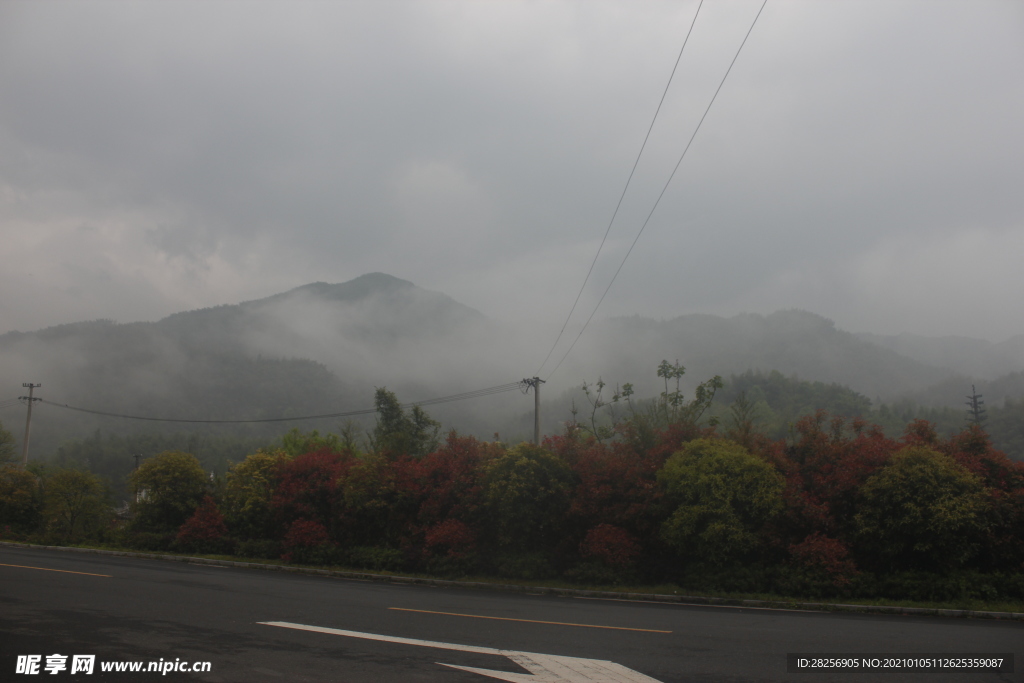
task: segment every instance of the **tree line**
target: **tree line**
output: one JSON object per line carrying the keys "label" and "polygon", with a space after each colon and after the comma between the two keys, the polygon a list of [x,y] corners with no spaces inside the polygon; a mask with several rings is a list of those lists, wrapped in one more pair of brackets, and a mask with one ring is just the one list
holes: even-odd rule
{"label": "tree line", "polygon": [[829,597],[875,597],[926,600],[1024,600],[1024,465],[1007,459],[977,424],[943,437],[928,420],[913,420],[898,437],[864,420],[817,411],[799,418],[786,438],[773,438],[763,432],[749,401],[740,394],[725,411],[709,409],[723,382],[714,377],[686,398],[679,387],[683,366],[665,362],[658,368],[666,389],[658,397],[637,401],[628,385],[602,399],[603,383],[586,387],[591,406],[575,413],[563,433],[545,439],[542,446],[485,441],[453,431],[440,440],[438,424],[419,408],[407,413],[389,390],[377,389],[378,422],[369,439],[293,431],[275,447],[258,449],[213,477],[192,453],[171,449],[147,459],[127,477],[132,500],[117,509],[104,482],[92,472],[60,467],[0,467],[0,530],[6,539],[61,543],[97,543],[143,550],[217,554],[386,571],[412,571],[447,576],[492,576],[597,585],[674,584],[682,589]]}

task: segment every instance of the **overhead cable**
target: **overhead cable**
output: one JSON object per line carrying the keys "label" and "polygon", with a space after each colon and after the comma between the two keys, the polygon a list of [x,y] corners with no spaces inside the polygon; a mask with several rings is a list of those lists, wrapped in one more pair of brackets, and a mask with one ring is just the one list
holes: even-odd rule
{"label": "overhead cable", "polygon": [[[350,417],[376,413],[376,408],[371,408],[349,411],[301,416],[254,419],[240,419],[226,420],[165,418],[114,413],[83,408],[40,399],[41,403],[74,411],[109,417],[158,422],[214,424],[269,423]],[[521,383],[514,382],[483,389],[403,404],[402,407],[410,407],[443,403],[483,397],[518,389]]]}
{"label": "overhead cable", "polygon": [[650,136],[652,130],[673,79],[704,0],[700,0],[697,8],[662,95],[642,144],[604,234],[580,289],[556,339],[537,371],[538,376],[558,344],[577,306],[582,294],[591,275],[618,213],[631,181]]}
{"label": "overhead cable", "polygon": [[760,8],[709,103],[689,140],[641,227],[606,288],[576,338],[548,376],[550,378],[573,349],[583,333],[587,328],[617,277],[655,211],[692,144],[705,119],[727,78],[764,8],[768,0],[764,0]]}

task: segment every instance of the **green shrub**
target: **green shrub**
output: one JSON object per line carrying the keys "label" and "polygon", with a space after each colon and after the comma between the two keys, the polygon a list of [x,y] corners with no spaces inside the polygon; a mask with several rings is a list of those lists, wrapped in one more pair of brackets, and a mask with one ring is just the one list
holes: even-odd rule
{"label": "green shrub", "polygon": [[615,568],[603,562],[591,561],[580,563],[565,572],[564,577],[573,583],[592,586],[612,586],[628,582],[630,577],[623,570]]}
{"label": "green shrub", "polygon": [[249,539],[236,542],[235,553],[237,556],[245,558],[264,559],[277,559],[281,557],[283,551],[281,543],[279,541],[267,539]]}
{"label": "green shrub", "polygon": [[119,544],[130,549],[143,551],[162,552],[168,552],[173,550],[176,534],[172,533],[148,532],[129,532],[121,535]]}
{"label": "green shrub", "polygon": [[880,472],[868,479],[862,489],[860,510],[855,517],[858,544],[862,555],[879,569],[892,570],[930,569],[949,570],[962,566],[977,553],[984,537],[989,506],[981,479],[968,471],[949,456],[923,447],[909,447],[898,452]]}
{"label": "green shrub", "polygon": [[347,556],[349,563],[356,567],[376,571],[390,571],[394,572],[401,571],[406,565],[405,554],[399,549],[358,546],[348,549]]}
{"label": "green shrub", "polygon": [[129,481],[134,490],[139,491],[139,499],[132,505],[134,516],[131,525],[135,530],[148,532],[163,532],[176,531],[195,511],[203,499],[207,485],[207,475],[194,455],[178,451],[165,451],[146,460],[129,475]]}
{"label": "green shrub", "polygon": [[287,562],[310,565],[339,565],[344,563],[344,553],[333,543],[328,542],[317,545],[293,547],[283,554],[281,558]]}
{"label": "green shrub", "polygon": [[873,588],[873,593],[880,598],[892,600],[906,600],[930,602],[952,602],[968,600],[995,600],[1001,597],[1010,597],[1002,589],[1002,577],[998,575],[987,575],[976,572],[957,572],[942,574],[920,571],[909,571],[876,577]]}
{"label": "green shrub", "polygon": [[97,538],[110,524],[111,510],[105,494],[103,482],[95,475],[88,472],[61,468],[48,472],[44,482],[44,500],[43,515],[47,533],[66,541],[78,541],[88,538]]}
{"label": "green shrub", "polygon": [[41,519],[43,507],[43,498],[39,478],[32,472],[11,464],[0,464],[0,523],[5,529],[10,528],[6,533],[30,533],[38,527]]}
{"label": "green shrub", "polygon": [[222,537],[214,539],[200,539],[192,538],[184,539],[179,535],[173,543],[172,548],[175,552],[198,554],[234,555],[236,547],[235,541],[229,537]]}
{"label": "green shrub", "polygon": [[480,558],[476,553],[463,553],[459,555],[446,555],[428,558],[424,566],[426,572],[433,575],[451,578],[462,578],[479,572]]}
{"label": "green shrub", "polygon": [[546,555],[537,553],[500,554],[494,561],[493,570],[496,575],[502,578],[529,580],[536,580],[554,577],[557,573]]}
{"label": "green shrub", "polygon": [[737,444],[723,440],[699,439],[688,443],[685,448],[671,456],[656,476],[677,508],[662,527],[662,539],[686,561],[713,567],[722,567],[740,560],[748,560],[757,554],[763,541],[762,527],[782,510],[784,480],[772,465]]}
{"label": "green shrub", "polygon": [[575,476],[567,464],[546,450],[524,443],[513,448],[486,464],[484,491],[486,521],[489,526],[489,540],[507,551],[547,548],[557,543],[563,533]]}

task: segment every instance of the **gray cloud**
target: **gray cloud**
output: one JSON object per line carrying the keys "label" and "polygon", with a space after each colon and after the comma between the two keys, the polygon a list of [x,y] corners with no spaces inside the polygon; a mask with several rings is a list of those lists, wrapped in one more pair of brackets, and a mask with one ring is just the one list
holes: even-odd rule
{"label": "gray cloud", "polygon": [[[180,309],[251,299],[315,280],[339,282],[369,271],[384,271],[446,293],[496,318],[560,324],[591,261],[697,3],[67,3],[7,3],[0,5],[0,212],[6,259],[0,278],[0,332],[92,318],[154,319]],[[1024,58],[1024,10],[1014,2],[779,3],[771,0],[670,189],[609,296],[602,314],[768,311],[797,306],[831,317],[848,330],[1003,337],[1024,332],[1016,301],[1024,279],[1015,256],[1024,244],[1024,91],[1019,87]],[[760,4],[707,3],[583,304],[595,303],[639,227]]]}

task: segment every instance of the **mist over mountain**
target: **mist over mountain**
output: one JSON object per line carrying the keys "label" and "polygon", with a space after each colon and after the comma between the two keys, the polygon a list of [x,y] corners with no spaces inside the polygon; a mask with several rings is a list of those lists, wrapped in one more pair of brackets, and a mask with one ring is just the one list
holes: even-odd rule
{"label": "mist over mountain", "polygon": [[[456,381],[433,387],[432,382],[466,363],[469,349],[482,347],[480,335],[494,336],[482,314],[445,296],[377,272],[340,284],[315,283],[259,300],[174,314],[158,322],[121,324],[106,320],[66,324],[30,333],[13,332],[0,336],[0,382],[18,392],[24,380],[43,384],[41,395],[53,401],[100,411],[182,419],[254,419],[346,411],[371,406],[373,386],[389,385],[411,398],[427,398],[439,390],[462,386]],[[100,426],[109,429],[194,429],[199,427],[167,423],[140,423],[66,412],[49,406],[40,413],[35,442],[58,433],[62,438]],[[288,429],[292,424],[268,426],[233,426],[234,430],[262,431]],[[454,349],[452,339],[460,339],[466,348]],[[476,372],[477,378],[487,380],[486,372]]]}
{"label": "mist over mountain", "polygon": [[[186,419],[259,419],[331,413],[372,407],[373,387],[387,386],[404,401],[415,401],[509,382],[532,374],[540,348],[550,340],[547,329],[524,329],[500,323],[444,295],[382,273],[371,273],[341,284],[313,283],[259,300],[178,313],[156,322],[121,324],[107,320],[73,323],[31,332],[13,332],[0,336],[0,384],[10,396],[21,392],[22,381],[42,383],[39,395],[51,401],[107,412]],[[948,392],[954,406],[970,386],[949,367],[968,368],[975,341],[934,346],[955,362],[939,366],[911,358],[869,336],[845,332],[823,317],[797,309],[767,315],[745,314],[727,318],[710,315],[686,315],[663,321],[633,315],[596,322],[544,387],[544,431],[550,433],[569,417],[569,401],[583,381],[633,382],[640,397],[655,395],[662,389],[655,370],[661,359],[678,360],[687,367],[686,388],[717,374],[726,377],[750,371],[776,371],[805,380],[841,384],[872,399]],[[336,429],[338,421],[216,426],[130,421],[71,412],[44,404],[38,414],[32,442],[44,450],[97,429],[122,432],[218,429],[250,435],[276,435],[291,427]],[[495,430],[512,437],[528,434],[532,401],[514,393],[432,407],[431,414],[462,431],[489,438]],[[1019,376],[985,384],[1010,395],[1024,395]],[[550,373],[567,344],[561,345],[544,371]],[[16,407],[0,415],[10,428]],[[568,329],[566,342],[578,332]],[[915,348],[928,347],[925,338]]]}
{"label": "mist over mountain", "polygon": [[981,380],[993,380],[1001,376],[1024,370],[1024,335],[1017,335],[998,343],[982,339],[957,336],[929,337],[915,334],[883,335],[868,333],[857,333],[858,338],[895,351],[904,356],[935,367],[945,368],[957,374]]}
{"label": "mist over mountain", "polygon": [[410,282],[381,273],[371,273],[342,284],[313,283],[262,299],[171,315],[155,324],[160,333],[185,345],[204,345],[253,353],[277,353],[281,355],[317,358],[355,352],[359,346],[370,345],[375,349],[374,355],[389,355],[406,340],[429,341],[449,335],[453,329],[464,330],[485,324],[484,315],[442,294],[418,288]]}
{"label": "mist over mountain", "polygon": [[691,384],[715,375],[739,374],[748,370],[777,371],[806,380],[843,384],[870,397],[892,398],[906,392],[924,389],[952,375],[951,371],[922,363],[838,329],[830,319],[801,310],[783,310],[768,315],[742,314],[729,318],[703,314],[693,314],[662,321],[637,316],[613,318],[597,326],[590,338],[583,342],[583,356],[603,357],[608,367],[637,379],[653,376],[652,358],[679,359],[686,367]]}
{"label": "mist over mountain", "polygon": [[1000,405],[1009,400],[1024,398],[1024,372],[1013,372],[990,380],[960,375],[953,375],[921,391],[907,393],[899,398],[904,401],[913,403],[925,407],[940,408],[944,407],[960,409],[964,407],[973,387],[989,406]]}

